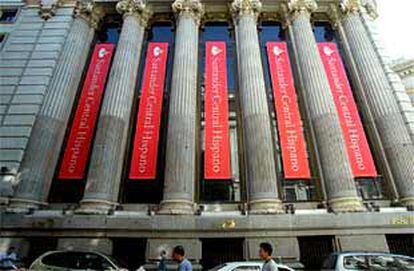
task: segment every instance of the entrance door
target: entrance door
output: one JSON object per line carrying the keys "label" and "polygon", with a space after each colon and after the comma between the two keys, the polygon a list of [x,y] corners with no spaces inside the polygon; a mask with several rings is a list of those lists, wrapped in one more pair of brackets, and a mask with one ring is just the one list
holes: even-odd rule
{"label": "entrance door", "polygon": [[387,242],[391,253],[400,254],[409,256],[414,257],[414,235],[412,234],[392,234],[390,235],[386,235]]}
{"label": "entrance door", "polygon": [[203,270],[208,270],[216,266],[227,262],[238,261],[244,260],[243,249],[244,238],[208,238],[206,239],[201,239],[202,243],[202,259],[201,263],[203,267]]}
{"label": "entrance door", "polygon": [[321,268],[323,261],[330,253],[334,252],[335,245],[334,236],[307,236],[305,237],[298,237],[300,252],[300,260],[305,266],[306,270],[318,270]]}
{"label": "entrance door", "polygon": [[136,238],[112,238],[113,244],[113,256],[118,260],[126,267],[130,270],[136,270],[145,263],[146,239]]}

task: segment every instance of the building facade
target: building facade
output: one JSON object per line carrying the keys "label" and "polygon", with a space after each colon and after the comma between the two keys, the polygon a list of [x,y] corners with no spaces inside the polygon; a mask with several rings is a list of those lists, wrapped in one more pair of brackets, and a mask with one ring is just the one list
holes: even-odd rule
{"label": "building facade", "polygon": [[406,91],[410,98],[412,104],[414,104],[414,60],[402,60],[400,61],[396,61],[393,66],[393,70],[399,75],[406,89]]}
{"label": "building facade", "polygon": [[[414,178],[413,109],[401,92],[377,44],[371,27],[377,15],[375,1],[341,0],[147,0],[40,0],[8,0],[1,2],[0,123],[0,205],[1,249],[14,244],[29,261],[44,251],[65,248],[97,250],[123,258],[133,269],[145,263],[149,269],[155,266],[161,252],[181,243],[186,248],[188,258],[206,269],[229,260],[256,259],[258,243],[266,240],[276,245],[276,256],[284,262],[300,262],[310,269],[319,267],[324,256],[333,251],[360,250],[388,251],[414,255]],[[296,136],[289,136],[288,121],[296,125]],[[215,141],[214,131],[226,134],[223,141]],[[227,173],[214,172],[221,165]],[[225,58],[213,62],[225,50]]]}

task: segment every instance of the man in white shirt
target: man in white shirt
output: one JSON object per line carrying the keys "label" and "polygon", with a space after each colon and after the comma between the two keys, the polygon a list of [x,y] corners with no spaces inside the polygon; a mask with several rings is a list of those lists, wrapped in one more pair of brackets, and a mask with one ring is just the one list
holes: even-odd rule
{"label": "man in white shirt", "polygon": [[262,271],[278,271],[277,265],[274,260],[273,261],[271,254],[272,256],[273,249],[271,244],[267,243],[261,243],[260,246],[259,255],[262,260],[264,260],[264,263],[262,267]]}

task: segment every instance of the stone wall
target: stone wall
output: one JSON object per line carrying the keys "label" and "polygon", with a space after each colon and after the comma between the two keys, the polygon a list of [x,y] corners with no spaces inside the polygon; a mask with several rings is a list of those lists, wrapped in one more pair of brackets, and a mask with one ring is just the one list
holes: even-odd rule
{"label": "stone wall", "polygon": [[[0,33],[7,33],[6,38],[0,52],[0,167],[6,167],[10,170],[18,170],[36,117],[55,67],[67,34],[72,22],[73,6],[65,6],[58,9],[55,16],[46,21],[39,17],[39,8],[34,6],[25,6],[20,8],[15,24],[0,24]],[[14,5],[7,5],[8,9]]]}

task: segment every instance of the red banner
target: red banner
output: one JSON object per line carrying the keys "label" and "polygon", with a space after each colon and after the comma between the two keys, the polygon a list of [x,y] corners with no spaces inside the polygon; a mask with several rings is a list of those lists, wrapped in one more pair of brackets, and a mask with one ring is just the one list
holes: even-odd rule
{"label": "red banner", "polygon": [[83,179],[85,176],[86,167],[89,155],[97,118],[111,61],[115,45],[109,44],[97,44],[94,50],[80,96],[78,104],[64,154],[58,177],[60,179]]}
{"label": "red banner", "polygon": [[285,42],[267,42],[267,50],[271,75],[277,119],[278,129],[281,147],[284,173],[285,179],[310,179],[310,172],[303,129],[295,89],[293,77],[290,64],[287,46]]}
{"label": "red banner", "polygon": [[378,176],[372,156],[358,111],[352,92],[339,52],[335,43],[319,43],[318,46],[328,79],[340,120],[343,134],[346,142],[348,155],[351,165],[354,177],[374,177]]}
{"label": "red banner", "polygon": [[136,180],[155,179],[157,171],[158,143],[159,141],[159,133],[161,122],[161,117],[162,105],[166,71],[166,66],[168,55],[168,43],[155,43],[151,42],[148,46],[146,61],[138,113],[132,158],[131,167],[129,175],[130,179]]}
{"label": "red banner", "polygon": [[206,42],[205,77],[205,148],[204,179],[231,179],[229,130],[228,115],[227,79],[226,56],[226,42]]}

